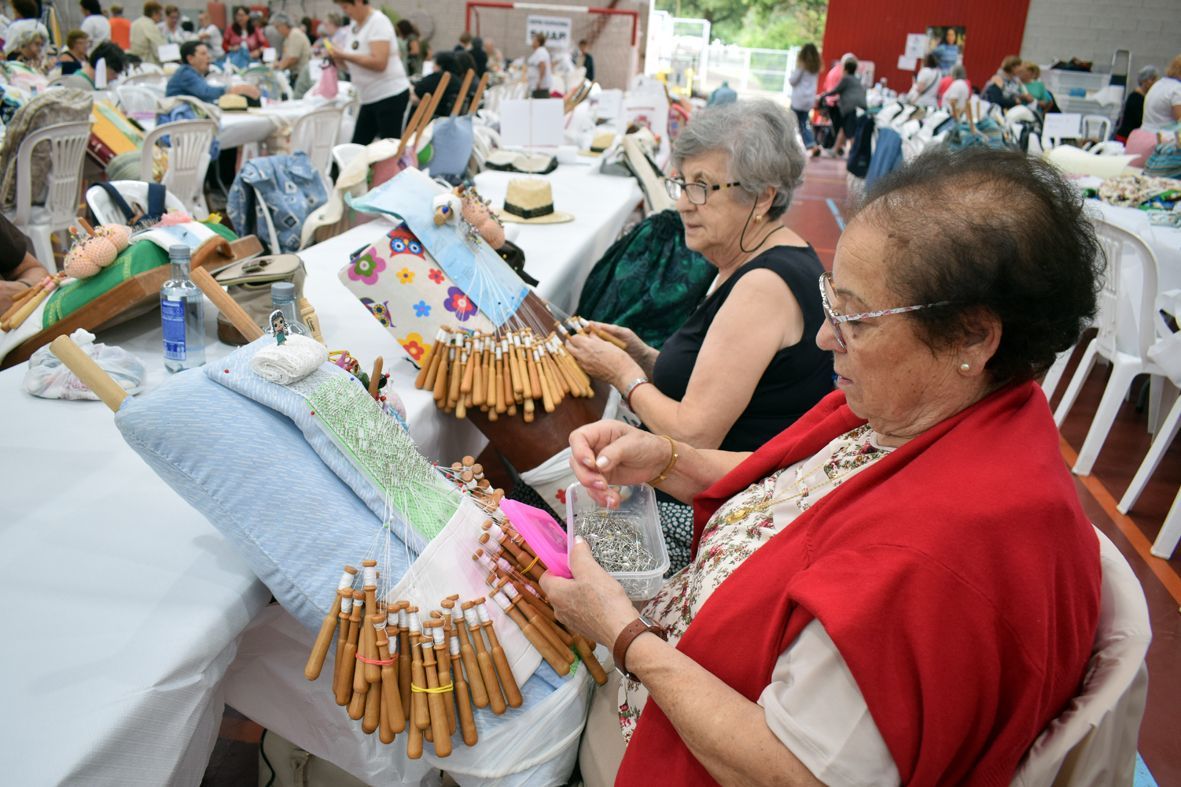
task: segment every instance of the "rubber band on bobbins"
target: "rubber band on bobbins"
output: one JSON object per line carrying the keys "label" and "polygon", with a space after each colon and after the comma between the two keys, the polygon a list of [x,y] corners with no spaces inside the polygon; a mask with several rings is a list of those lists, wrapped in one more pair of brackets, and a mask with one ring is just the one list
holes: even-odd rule
{"label": "rubber band on bobbins", "polygon": [[372,659],[365,657],[359,652],[355,654],[355,659],[366,664],[380,666],[387,666],[397,664],[397,658],[383,659]]}
{"label": "rubber band on bobbins", "polygon": [[411,683],[411,691],[415,693],[434,694],[440,694],[453,691],[454,687],[454,683],[449,683],[444,686],[434,688],[422,687],[415,684]]}

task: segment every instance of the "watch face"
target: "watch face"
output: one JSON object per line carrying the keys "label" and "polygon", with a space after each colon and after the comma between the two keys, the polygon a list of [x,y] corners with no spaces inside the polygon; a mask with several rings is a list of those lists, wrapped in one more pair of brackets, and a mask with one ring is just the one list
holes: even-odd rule
{"label": "watch face", "polygon": [[357,50],[359,47],[359,42],[354,40],[351,45],[352,50]]}

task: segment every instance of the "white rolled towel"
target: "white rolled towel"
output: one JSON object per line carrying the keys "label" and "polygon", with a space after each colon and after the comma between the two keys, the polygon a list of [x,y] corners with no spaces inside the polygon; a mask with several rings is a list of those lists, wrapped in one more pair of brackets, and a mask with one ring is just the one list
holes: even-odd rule
{"label": "white rolled towel", "polygon": [[287,337],[283,344],[273,344],[258,351],[251,360],[251,370],[267,381],[282,385],[289,385],[305,378],[329,359],[326,347],[313,339],[302,335],[294,334]]}

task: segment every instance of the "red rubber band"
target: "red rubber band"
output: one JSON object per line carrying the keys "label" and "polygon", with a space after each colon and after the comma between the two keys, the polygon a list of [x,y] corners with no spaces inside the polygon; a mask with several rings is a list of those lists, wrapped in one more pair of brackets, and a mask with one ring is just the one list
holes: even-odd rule
{"label": "red rubber band", "polygon": [[392,665],[398,662],[396,658],[384,659],[370,659],[363,656],[358,652],[355,656],[356,659],[366,664],[382,666]]}

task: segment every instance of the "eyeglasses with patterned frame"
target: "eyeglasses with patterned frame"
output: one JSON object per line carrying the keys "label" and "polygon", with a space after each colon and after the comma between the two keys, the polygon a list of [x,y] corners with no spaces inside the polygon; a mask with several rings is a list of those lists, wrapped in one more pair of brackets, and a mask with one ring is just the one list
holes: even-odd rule
{"label": "eyeglasses with patterned frame", "polygon": [[819,278],[819,285],[822,307],[826,317],[833,330],[837,345],[843,351],[847,351],[848,346],[840,328],[841,324],[856,322],[862,320],[907,313],[919,310],[952,304],[952,301],[943,301],[925,304],[907,306],[875,311],[845,315],[840,314],[832,308],[828,290],[832,287],[832,272],[824,272]]}
{"label": "eyeglasses with patterned frame", "polygon": [[664,181],[666,192],[670,198],[676,202],[680,197],[683,190],[692,205],[706,205],[708,194],[712,192],[742,185],[738,181],[722,184],[708,184],[693,182],[687,182],[683,180],[665,176]]}

